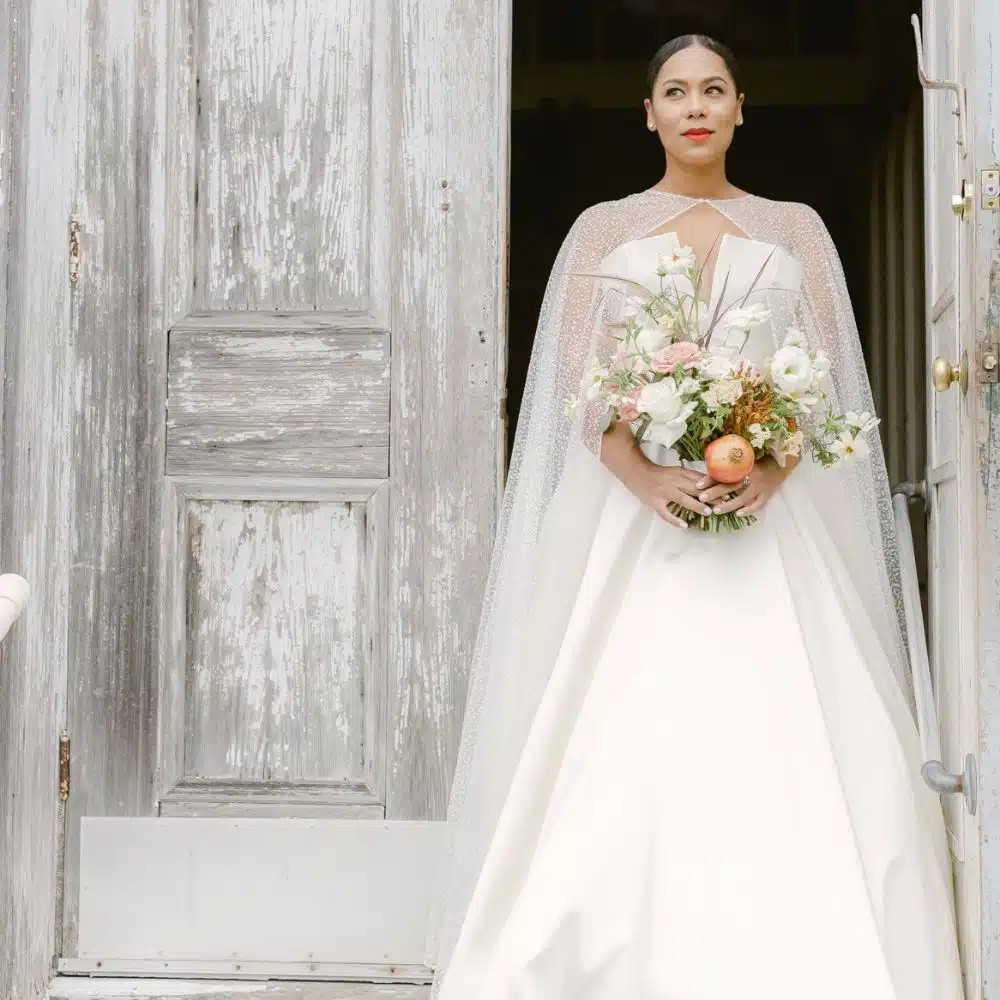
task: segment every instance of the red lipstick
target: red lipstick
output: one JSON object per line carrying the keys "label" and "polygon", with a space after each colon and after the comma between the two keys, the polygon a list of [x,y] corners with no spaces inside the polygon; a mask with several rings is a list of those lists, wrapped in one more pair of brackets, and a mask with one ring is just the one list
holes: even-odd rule
{"label": "red lipstick", "polygon": [[695,141],[703,141],[710,137],[713,134],[711,130],[704,128],[693,128],[684,132],[683,135],[688,138]]}

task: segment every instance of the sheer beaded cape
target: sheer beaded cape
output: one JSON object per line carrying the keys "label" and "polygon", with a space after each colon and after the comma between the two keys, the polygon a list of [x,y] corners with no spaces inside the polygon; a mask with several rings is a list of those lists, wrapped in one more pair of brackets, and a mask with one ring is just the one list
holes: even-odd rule
{"label": "sheer beaded cape", "polygon": [[[873,404],[858,332],[837,251],[821,218],[808,206],[749,195],[723,200],[695,199],[655,190],[587,208],[572,226],[555,261],[543,301],[525,389],[469,679],[466,713],[448,811],[442,866],[427,939],[426,962],[436,970],[432,997],[436,997],[532,722],[556,658],[612,477],[599,460],[601,429],[593,412],[583,409],[569,416],[564,403],[579,392],[583,371],[596,349],[606,298],[594,276],[602,260],[619,245],[662,231],[700,203],[708,203],[748,238],[784,249],[798,261],[803,275],[797,318],[811,346],[825,350],[832,360],[832,398],[839,410],[873,411]],[[874,682],[895,707],[896,725],[913,725],[914,706],[903,630],[893,516],[883,454],[877,435],[870,435],[871,455],[827,470],[805,459],[781,486],[818,513],[830,545],[847,570],[857,592],[850,601],[868,615],[863,627],[876,635],[885,659],[870,664]],[[767,610],[761,608],[761,633],[747,641],[767,642]],[[726,592],[705,596],[724,607]]]}

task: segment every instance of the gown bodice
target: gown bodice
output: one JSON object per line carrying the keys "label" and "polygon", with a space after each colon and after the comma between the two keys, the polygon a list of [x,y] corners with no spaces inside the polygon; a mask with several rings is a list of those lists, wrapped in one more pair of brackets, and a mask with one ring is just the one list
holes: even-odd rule
{"label": "gown bodice", "polygon": [[[771,306],[789,302],[801,285],[802,269],[797,260],[785,249],[770,243],[725,233],[720,236],[714,268],[712,269],[707,311],[712,314],[718,305],[722,317],[731,309],[749,302],[763,302]],[[677,251],[681,246],[677,234],[671,231],[629,241],[618,246],[602,259],[599,273],[609,278],[623,278],[642,286],[655,295],[661,291],[661,281],[674,283],[680,292],[692,295],[693,289],[688,277],[667,275],[661,279],[657,272],[660,257]],[[712,341],[712,351],[737,353],[758,366],[779,348],[784,331],[774,321],[752,328],[748,334],[726,329],[722,322]]]}

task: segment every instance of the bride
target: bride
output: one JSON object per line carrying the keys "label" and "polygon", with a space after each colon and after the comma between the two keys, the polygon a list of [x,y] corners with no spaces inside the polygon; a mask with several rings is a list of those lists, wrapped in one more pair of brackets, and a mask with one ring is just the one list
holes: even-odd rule
{"label": "bride", "polygon": [[[587,361],[627,308],[622,279],[657,291],[659,258],[689,247],[705,269],[705,305],[724,314],[756,287],[765,298],[790,289],[800,295],[805,336],[832,358],[832,397],[838,410],[871,411],[871,394],[839,259],[821,219],[808,206],[747,195],[725,180],[725,153],[743,119],[738,70],[728,49],[704,36],[683,36],[663,45],[650,66],[645,114],[666,152],[666,173],[652,189],[586,210],[571,229],[554,266],[542,308],[472,668],[465,722],[449,810],[449,843],[427,952],[439,1000],[960,1000],[961,989],[948,855],[939,800],[919,778],[920,750],[897,606],[898,572],[884,462],[876,434],[869,455],[826,469],[811,461],[761,459],[738,487],[720,485],[661,446],[639,445],[623,421],[605,430],[587,407],[572,416],[564,401],[577,393]],[[757,516],[744,530],[713,534],[687,529],[669,503],[700,513],[722,511]],[[758,363],[776,351],[775,331],[766,324],[719,348]]]}

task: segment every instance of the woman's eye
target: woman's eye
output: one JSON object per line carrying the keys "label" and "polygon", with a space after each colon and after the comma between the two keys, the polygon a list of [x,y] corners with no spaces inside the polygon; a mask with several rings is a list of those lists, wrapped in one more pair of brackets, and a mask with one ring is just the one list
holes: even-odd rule
{"label": "woman's eye", "polygon": [[665,96],[670,97],[683,94],[682,88],[676,87],[670,87],[665,91]]}
{"label": "woman's eye", "polygon": [[718,94],[722,94],[724,91],[720,86],[716,85],[712,85],[707,88],[706,93],[712,93],[713,91]]}

